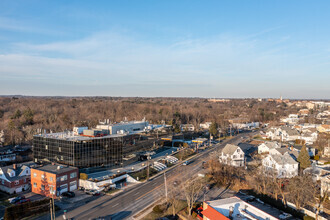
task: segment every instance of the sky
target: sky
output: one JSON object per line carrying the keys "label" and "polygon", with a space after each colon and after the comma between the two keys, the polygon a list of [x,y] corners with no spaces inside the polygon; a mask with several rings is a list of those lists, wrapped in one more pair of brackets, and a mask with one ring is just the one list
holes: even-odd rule
{"label": "sky", "polygon": [[330,99],[330,1],[326,0],[313,1],[297,0],[229,0],[225,1],[197,0],[173,0],[161,1],[149,0],[87,1],[81,0],[59,1],[35,0],[24,1],[0,0],[0,95],[71,96],[127,96],[166,97],[196,97],[257,98],[276,97],[306,99]]}

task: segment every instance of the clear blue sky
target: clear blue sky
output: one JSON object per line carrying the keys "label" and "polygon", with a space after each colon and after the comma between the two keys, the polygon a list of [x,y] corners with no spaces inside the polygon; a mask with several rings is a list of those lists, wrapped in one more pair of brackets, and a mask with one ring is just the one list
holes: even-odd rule
{"label": "clear blue sky", "polygon": [[330,98],[330,1],[274,0],[245,0],[209,1],[205,0],[129,1],[124,0],[112,1],[45,1],[26,1],[0,0],[0,94],[44,95],[89,96],[177,96],[200,97],[277,97],[281,95],[285,98]]}

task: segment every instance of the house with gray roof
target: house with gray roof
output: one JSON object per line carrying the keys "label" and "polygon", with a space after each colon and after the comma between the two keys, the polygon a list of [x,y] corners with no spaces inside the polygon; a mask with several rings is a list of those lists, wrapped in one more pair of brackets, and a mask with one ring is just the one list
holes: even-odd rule
{"label": "house with gray roof", "polygon": [[30,168],[36,166],[36,164],[32,162],[25,162],[27,163],[14,164],[9,166],[1,167],[0,168],[0,190],[10,194],[18,193],[26,190],[30,189],[31,184],[30,183],[30,175],[31,173]]}
{"label": "house with gray roof", "polygon": [[284,153],[286,154],[270,154],[262,160],[262,167],[266,173],[270,173],[274,174],[278,178],[291,178],[298,175],[298,165],[299,163],[292,158],[288,153]]}
{"label": "house with gray roof", "polygon": [[262,143],[259,145],[258,146],[258,154],[267,153],[269,153],[271,149],[275,149],[280,147],[281,146],[277,143],[279,142],[272,141],[274,142],[269,141],[265,141],[267,142]]}
{"label": "house with gray roof", "polygon": [[227,144],[222,150],[220,155],[219,157],[219,161],[220,163],[228,165],[237,167],[241,167],[245,166],[245,154],[244,152],[239,146],[231,144]]}

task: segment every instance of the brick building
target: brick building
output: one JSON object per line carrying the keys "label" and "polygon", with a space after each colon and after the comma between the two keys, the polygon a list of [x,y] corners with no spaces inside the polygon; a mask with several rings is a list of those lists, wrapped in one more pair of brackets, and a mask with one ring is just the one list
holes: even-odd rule
{"label": "brick building", "polygon": [[30,167],[36,166],[35,163],[31,162],[27,162],[27,163],[14,164],[9,166],[1,167],[0,168],[0,190],[10,194],[18,193],[26,190],[30,189]]}
{"label": "brick building", "polygon": [[41,167],[31,169],[31,178],[32,192],[50,197],[54,194],[54,198],[60,195],[64,192],[77,190],[78,186],[78,168],[74,167],[55,164],[48,164],[50,165],[39,166]]}

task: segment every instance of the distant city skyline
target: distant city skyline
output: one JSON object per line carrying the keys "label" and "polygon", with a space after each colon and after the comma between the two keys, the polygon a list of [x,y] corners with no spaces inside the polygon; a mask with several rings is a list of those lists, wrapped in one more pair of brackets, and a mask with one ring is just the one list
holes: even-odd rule
{"label": "distant city skyline", "polygon": [[0,95],[65,96],[181,97],[190,97],[261,98],[278,97],[298,99],[330,99],[330,30],[328,26],[330,5],[329,1],[312,2],[308,1],[203,1],[97,1],[71,1],[67,2],[49,1],[14,1],[2,0],[0,6]]}

